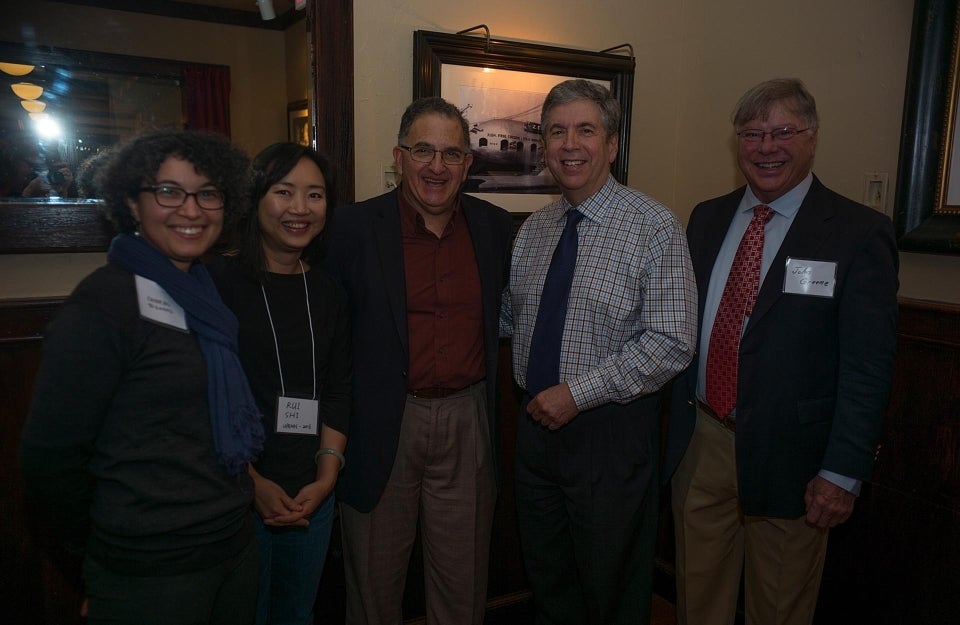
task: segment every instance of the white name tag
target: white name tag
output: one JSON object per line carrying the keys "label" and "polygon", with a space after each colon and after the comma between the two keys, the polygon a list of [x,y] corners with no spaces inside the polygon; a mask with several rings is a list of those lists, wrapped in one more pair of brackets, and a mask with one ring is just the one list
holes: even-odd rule
{"label": "white name tag", "polygon": [[791,258],[787,257],[783,292],[786,293],[833,298],[836,280],[837,266],[836,262]]}
{"label": "white name tag", "polygon": [[276,431],[282,433],[305,435],[319,435],[318,400],[279,395],[277,400]]}
{"label": "white name tag", "polygon": [[146,320],[186,332],[189,331],[184,310],[160,285],[139,275],[135,275],[135,280],[140,316]]}

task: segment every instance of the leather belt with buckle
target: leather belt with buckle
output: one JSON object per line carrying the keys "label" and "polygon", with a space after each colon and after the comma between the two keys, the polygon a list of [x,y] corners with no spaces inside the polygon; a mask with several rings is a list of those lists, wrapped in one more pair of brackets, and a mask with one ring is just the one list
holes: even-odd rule
{"label": "leather belt with buckle", "polygon": [[726,429],[732,432],[736,432],[736,424],[735,415],[732,413],[725,417],[721,417],[707,404],[698,400],[696,404],[699,410],[700,410],[718,422]]}
{"label": "leather belt with buckle", "polygon": [[458,389],[442,387],[428,387],[420,389],[410,390],[407,393],[416,398],[429,399],[436,399],[445,398],[463,390],[464,389]]}

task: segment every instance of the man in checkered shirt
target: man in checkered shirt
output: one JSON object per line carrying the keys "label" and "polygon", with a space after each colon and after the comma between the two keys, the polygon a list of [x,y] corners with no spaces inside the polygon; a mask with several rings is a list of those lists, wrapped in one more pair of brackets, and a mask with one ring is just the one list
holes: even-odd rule
{"label": "man in checkered shirt", "polygon": [[[660,388],[690,363],[696,347],[697,292],[683,227],[670,210],[643,194],[619,184],[609,173],[619,147],[620,106],[605,87],[583,80],[569,80],[554,87],[545,100],[541,116],[546,164],[562,190],[562,198],[529,216],[516,238],[510,280],[510,297],[504,298],[500,330],[513,335],[513,365],[517,383],[525,390],[517,434],[516,495],[523,556],[537,611],[537,624],[644,623],[649,622],[658,501]],[[570,211],[575,209],[583,215],[576,225],[578,247],[566,309],[556,383],[543,389],[528,386],[531,344],[548,268]]]}

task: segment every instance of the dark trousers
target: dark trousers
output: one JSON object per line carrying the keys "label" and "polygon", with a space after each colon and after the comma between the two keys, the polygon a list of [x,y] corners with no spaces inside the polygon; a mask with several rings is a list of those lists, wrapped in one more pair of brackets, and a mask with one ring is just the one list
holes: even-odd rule
{"label": "dark trousers", "polygon": [[240,553],[206,569],[182,574],[144,577],[120,574],[105,568],[88,556],[84,563],[85,592],[89,601],[88,625],[253,625],[255,613],[258,581],[258,558],[256,541],[252,536],[249,544]]}
{"label": "dark trousers", "polygon": [[516,499],[523,557],[537,612],[536,625],[643,625],[650,619],[658,505],[659,395],[641,398],[625,405],[609,404],[582,413],[560,430],[551,432],[526,416],[527,397],[522,403],[518,427],[516,469]]}

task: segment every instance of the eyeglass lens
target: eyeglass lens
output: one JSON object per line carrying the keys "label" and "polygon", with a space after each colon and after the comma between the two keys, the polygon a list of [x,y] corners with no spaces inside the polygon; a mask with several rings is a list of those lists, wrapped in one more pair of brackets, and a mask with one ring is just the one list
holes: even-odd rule
{"label": "eyeglass lens", "polygon": [[201,209],[210,210],[215,210],[223,208],[223,195],[218,189],[202,189],[196,192],[189,193],[179,187],[161,186],[144,188],[148,191],[152,191],[159,205],[169,208],[178,208],[184,205],[188,197],[193,196],[197,204]]}

